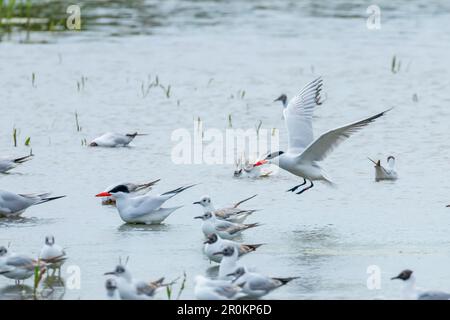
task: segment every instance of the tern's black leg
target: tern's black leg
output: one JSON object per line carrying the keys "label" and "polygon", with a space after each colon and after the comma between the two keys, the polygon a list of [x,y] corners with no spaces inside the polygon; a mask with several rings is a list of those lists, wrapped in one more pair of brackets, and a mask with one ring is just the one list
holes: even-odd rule
{"label": "tern's black leg", "polygon": [[296,191],[298,188],[306,184],[306,180],[307,179],[303,178],[304,180],[302,184],[297,185],[290,189],[285,192],[290,192],[288,191],[292,192]]}
{"label": "tern's black leg", "polygon": [[309,186],[298,192],[297,193],[297,194],[301,194],[307,190],[312,189],[310,188],[314,187],[314,185],[312,181],[310,179],[310,186]]}

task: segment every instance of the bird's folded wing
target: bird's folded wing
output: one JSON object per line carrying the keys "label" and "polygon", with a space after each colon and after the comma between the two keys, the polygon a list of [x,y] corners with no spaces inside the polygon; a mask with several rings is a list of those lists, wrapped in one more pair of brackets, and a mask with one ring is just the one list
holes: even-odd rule
{"label": "bird's folded wing", "polygon": [[311,162],[324,160],[339,144],[348,138],[353,134],[357,132],[383,115],[391,109],[385,111],[370,117],[350,124],[342,127],[331,130],[323,134],[319,137],[306,148],[299,156],[303,161],[307,161]]}
{"label": "bird's folded wing", "polygon": [[251,278],[248,282],[247,280],[250,289],[253,290],[259,290],[268,291],[274,288],[274,284],[270,279],[263,276],[256,276]]}
{"label": "bird's folded wing", "polygon": [[239,287],[235,286],[230,284],[231,285],[220,286],[214,287],[214,291],[218,294],[222,296],[224,296],[228,298],[232,298],[239,290]]}
{"label": "bird's folded wing", "polygon": [[149,296],[153,296],[153,295],[155,292],[156,287],[152,285],[150,285],[142,281],[141,281],[137,283],[136,284],[137,293]]}
{"label": "bird's folded wing", "polygon": [[313,113],[316,105],[320,103],[320,93],[322,85],[322,78],[318,78],[309,83],[301,90],[299,94],[294,97],[290,100],[286,109],[284,112],[285,122],[288,132],[288,153],[299,153],[309,144],[313,141],[313,134],[312,123]]}
{"label": "bird's folded wing", "polygon": [[8,257],[8,258],[5,264],[7,266],[23,268],[29,269],[33,269],[35,264],[33,260],[33,259],[30,258],[26,256],[19,255],[15,255],[15,256]]}

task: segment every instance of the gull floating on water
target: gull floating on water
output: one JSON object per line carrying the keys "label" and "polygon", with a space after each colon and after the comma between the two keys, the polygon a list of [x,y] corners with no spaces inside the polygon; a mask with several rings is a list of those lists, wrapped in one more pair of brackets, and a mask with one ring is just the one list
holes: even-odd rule
{"label": "gull floating on water", "polygon": [[237,207],[247,201],[257,196],[256,194],[248,198],[242,200],[236,203],[230,207],[226,207],[219,209],[215,209],[209,196],[203,196],[200,201],[195,202],[192,204],[198,204],[202,206],[204,210],[204,213],[210,212],[214,214],[216,218],[238,223],[243,223],[246,218],[253,213],[258,210],[251,210],[241,209]]}
{"label": "gull floating on water", "polygon": [[240,235],[244,231],[251,228],[259,226],[258,223],[247,224],[243,224],[235,223],[228,221],[216,218],[214,214],[210,212],[206,212],[206,213],[200,216],[193,217],[196,219],[202,219],[202,230],[205,236],[215,233],[219,235],[222,239],[232,239]]}
{"label": "gull floating on water", "polygon": [[369,160],[375,164],[374,169],[375,167],[375,179],[376,181],[387,180],[397,180],[398,176],[396,171],[395,168],[395,158],[392,156],[388,156],[387,161],[388,167],[386,168],[381,165],[381,160],[375,161],[369,158]]}
{"label": "gull floating on water", "polygon": [[[160,179],[159,179],[146,183],[130,183],[132,182],[125,183],[121,183],[116,185],[112,185],[106,188],[105,192],[108,192],[116,187],[120,185],[122,185],[128,188],[129,193],[134,196],[143,195],[149,192],[156,183],[160,181]],[[105,205],[115,205],[116,201],[112,196],[110,197],[102,197],[102,204]]]}
{"label": "gull floating on water", "polygon": [[209,234],[206,241],[204,243],[204,254],[212,261],[219,263],[221,262],[223,255],[215,253],[222,251],[226,246],[233,246],[238,252],[239,256],[241,256],[254,251],[258,248],[264,244],[241,244],[231,240],[222,239],[219,235],[215,234]]}
{"label": "gull floating on water", "polygon": [[238,262],[239,256],[238,250],[233,246],[226,246],[221,250],[215,253],[215,255],[221,255],[222,259],[220,263],[219,270],[218,278],[224,280],[229,280],[233,279],[233,274],[239,266],[237,262]]}
{"label": "gull floating on water", "polygon": [[0,190],[0,217],[17,217],[21,215],[25,210],[31,206],[41,204],[47,202],[65,197],[63,196],[49,197],[50,193],[36,194],[16,194],[8,191]]}
{"label": "gull floating on water", "polygon": [[43,272],[45,269],[45,264],[37,261],[26,255],[22,254],[18,254],[9,252],[8,249],[3,246],[0,249],[0,274],[10,279],[14,279],[16,281],[16,285],[20,283],[20,280],[24,280],[29,278],[35,274],[36,269],[37,265],[39,268],[39,272]]}
{"label": "gull floating on water", "polygon": [[280,287],[285,285],[291,281],[299,277],[278,278],[280,277],[271,277],[254,272],[247,271],[245,267],[239,267],[233,272],[228,274],[228,276],[236,277],[232,282],[242,287],[243,292],[250,298],[259,298],[263,296]]}
{"label": "gull floating on water", "polygon": [[195,277],[195,283],[194,294],[197,300],[228,300],[235,299],[239,297],[242,291],[241,287],[231,283],[231,281],[211,279],[199,275]]}
{"label": "gull floating on water", "polygon": [[305,86],[298,95],[291,99],[287,106],[283,111],[288,132],[288,148],[287,152],[279,151],[270,153],[263,160],[256,162],[255,167],[267,163],[277,164],[281,168],[299,177],[303,178],[303,183],[295,186],[287,191],[294,192],[309,181],[310,185],[296,193],[300,194],[310,189],[314,186],[313,181],[320,180],[332,185],[333,183],[319,164],[319,162],[325,159],[339,144],[361,129],[382,116],[391,109],[385,111],[364,119],[326,132],[314,140],[313,136],[312,121],[313,112],[316,105],[320,104],[320,94],[322,86],[322,79],[318,78]]}
{"label": "gull floating on water", "polygon": [[106,272],[105,275],[114,275],[116,278],[116,287],[118,291],[119,295],[122,300],[149,300],[153,298],[157,290],[161,288],[173,284],[163,284],[164,278],[161,278],[153,282],[149,282],[134,280],[131,273],[125,266],[120,264],[116,266],[115,270],[111,272]]}
{"label": "gull floating on water", "polygon": [[161,207],[166,201],[185,190],[186,190],[196,185],[183,186],[159,195],[149,195],[133,196],[129,191],[127,187],[123,185],[119,185],[108,192],[103,192],[96,195],[96,197],[113,197],[116,201],[116,206],[120,216],[123,221],[128,223],[143,224],[159,224],[164,220],[172,213],[176,210],[183,206],[164,208]]}
{"label": "gull floating on water", "polygon": [[67,258],[66,253],[63,248],[55,243],[55,239],[53,235],[49,235],[45,237],[45,241],[44,245],[41,250],[39,255],[39,259],[47,264],[48,268],[52,269],[56,269],[60,270],[61,267]]}
{"label": "gull floating on water", "polygon": [[427,291],[416,288],[416,280],[412,270],[405,269],[398,275],[390,279],[393,280],[398,279],[403,281],[404,283],[403,291],[402,291],[404,299],[421,300],[450,300],[450,293],[439,291]]}
{"label": "gull floating on water", "polygon": [[129,143],[137,136],[142,136],[147,134],[138,134],[137,132],[130,134],[122,134],[118,133],[108,132],[96,138],[90,142],[89,146],[94,147],[123,147],[128,146]]}
{"label": "gull floating on water", "polygon": [[32,159],[34,155],[30,153],[30,155],[22,157],[16,158],[8,158],[0,159],[0,173],[5,173],[23,163],[28,161]]}

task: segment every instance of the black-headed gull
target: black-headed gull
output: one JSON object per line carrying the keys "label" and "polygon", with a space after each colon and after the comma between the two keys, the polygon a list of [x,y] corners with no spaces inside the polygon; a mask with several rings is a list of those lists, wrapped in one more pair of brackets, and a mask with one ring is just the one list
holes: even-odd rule
{"label": "black-headed gull", "polygon": [[416,288],[416,280],[412,270],[406,269],[396,276],[391,278],[391,280],[399,279],[403,281],[404,285],[402,294],[404,299],[421,300],[450,300],[450,293],[439,291],[427,291]]}
{"label": "black-headed gull", "polygon": [[29,278],[34,275],[36,271],[36,267],[38,267],[40,273],[45,270],[45,263],[40,262],[26,255],[22,254],[18,254],[9,252],[3,245],[0,249],[0,274],[10,279],[14,279],[16,282],[16,284],[20,284],[20,280],[24,280]]}
{"label": "black-headed gull", "polygon": [[30,153],[30,155],[22,157],[16,158],[6,158],[0,159],[0,173],[5,173],[23,163],[28,161],[32,159],[34,155]]}
{"label": "black-headed gull", "polygon": [[286,94],[281,94],[278,98],[273,101],[275,102],[280,101],[282,103],[283,107],[284,110],[288,105],[287,100],[288,102]]}
{"label": "black-headed gull", "polygon": [[241,256],[254,251],[258,248],[264,244],[241,244],[237,242],[230,240],[220,238],[220,236],[214,233],[207,236],[207,240],[204,243],[204,254],[212,261],[219,263],[221,262],[223,255],[216,253],[222,250],[227,246],[234,246],[238,250],[239,256]]}
{"label": "black-headed gull", "polygon": [[291,99],[284,111],[285,124],[288,131],[288,148],[287,152],[279,151],[269,153],[263,160],[256,162],[255,167],[267,163],[272,163],[277,165],[281,168],[299,177],[303,178],[303,183],[295,186],[287,191],[294,192],[309,181],[310,185],[298,192],[300,194],[314,186],[313,181],[320,180],[332,185],[333,183],[319,164],[319,162],[323,160],[342,142],[348,138],[353,134],[382,116],[391,109],[385,111],[364,119],[326,132],[314,140],[313,135],[312,123],[313,113],[316,105],[320,104],[320,93],[322,86],[322,79],[318,78],[305,86],[298,95]]}
{"label": "black-headed gull", "polygon": [[247,224],[243,224],[235,223],[228,221],[216,218],[214,214],[210,212],[206,212],[203,215],[194,217],[194,219],[202,219],[202,230],[205,236],[215,233],[219,235],[222,239],[232,239],[240,235],[244,231],[251,228],[261,225],[257,223]]}
{"label": "black-headed gull", "polygon": [[235,299],[239,297],[242,290],[239,286],[232,284],[231,281],[211,279],[199,275],[195,277],[195,281],[194,294],[197,300],[228,300]]}
{"label": "black-headed gull", "polygon": [[49,197],[50,193],[36,194],[16,194],[8,191],[0,190],[0,217],[17,217],[21,215],[25,210],[31,206],[41,204],[47,202],[65,197],[63,196]]}
{"label": "black-headed gull", "polygon": [[103,192],[96,195],[96,197],[113,197],[116,201],[116,206],[122,220],[127,223],[142,224],[159,224],[164,220],[172,213],[176,210],[182,207],[182,206],[167,208],[160,207],[169,199],[185,190],[186,190],[196,185],[183,186],[159,195],[149,195],[133,196],[129,191],[127,187],[123,185],[119,185],[108,192]]}
{"label": "black-headed gull", "polygon": [[271,277],[261,274],[254,272],[250,272],[244,267],[239,267],[233,272],[228,274],[228,276],[234,277],[233,283],[242,286],[242,291],[250,298],[259,298],[266,295],[272,291],[280,287],[285,285],[291,281],[299,277],[278,278],[280,277]]}
{"label": "black-headed gull", "polygon": [[94,147],[123,147],[128,146],[129,143],[137,136],[142,136],[147,134],[138,134],[137,132],[129,134],[125,134],[110,132],[108,132],[96,138],[90,142],[89,146]]}
{"label": "black-headed gull", "polygon": [[[134,196],[142,195],[148,193],[156,183],[160,181],[160,179],[159,179],[146,183],[132,183],[130,182],[113,185],[110,186],[105,189],[105,192],[108,192],[116,187],[120,185],[123,185],[127,187],[130,194]],[[115,205],[116,201],[113,197],[102,197],[102,204],[105,205]]]}
{"label": "black-headed gull", "polygon": [[117,287],[117,283],[115,279],[111,278],[105,281],[105,286],[107,297],[107,299],[112,300],[117,300],[119,299]]}
{"label": "black-headed gull", "polygon": [[222,280],[229,280],[233,279],[233,274],[239,266],[238,263],[239,255],[238,250],[232,245],[230,246],[226,246],[221,250],[215,253],[215,255],[221,255],[222,257],[219,268],[218,278]]}
{"label": "black-headed gull", "polygon": [[388,164],[387,168],[381,165],[381,160],[375,161],[369,158],[370,161],[374,163],[375,173],[375,179],[376,181],[387,180],[397,180],[398,176],[396,171],[395,168],[395,159],[392,155],[387,158],[387,164]]}
{"label": "black-headed gull", "polygon": [[250,210],[242,209],[238,208],[241,204],[257,196],[256,194],[248,198],[242,200],[236,203],[230,207],[226,207],[218,209],[216,209],[213,205],[210,197],[206,195],[202,197],[200,201],[195,202],[192,204],[198,204],[202,206],[204,210],[204,213],[210,212],[214,214],[216,218],[238,223],[243,223],[246,218],[253,213],[258,210]]}
{"label": "black-headed gull", "polygon": [[161,278],[155,281],[151,282],[140,281],[133,279],[132,275],[128,268],[121,264],[118,264],[113,272],[106,272],[105,275],[114,275],[116,278],[116,285],[119,295],[122,300],[149,300],[153,298],[158,289],[173,284],[163,284],[164,278]]}
{"label": "black-headed gull", "polygon": [[39,259],[47,264],[48,268],[61,270],[60,269],[62,265],[67,258],[66,253],[62,247],[55,243],[55,239],[53,235],[49,235],[45,237],[45,241],[44,245],[41,249],[39,256]]}

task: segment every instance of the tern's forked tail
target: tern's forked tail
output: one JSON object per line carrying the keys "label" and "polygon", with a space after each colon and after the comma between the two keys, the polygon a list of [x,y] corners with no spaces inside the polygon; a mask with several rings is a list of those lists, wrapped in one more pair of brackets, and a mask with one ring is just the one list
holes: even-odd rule
{"label": "tern's forked tail", "polygon": [[35,205],[44,203],[55,200],[65,197],[67,196],[65,195],[61,196],[52,197],[42,198],[40,201],[35,204]]}
{"label": "tern's forked tail", "polygon": [[23,163],[32,159],[34,155],[30,153],[31,154],[23,157],[17,158],[12,161],[15,163]]}
{"label": "tern's forked tail", "polygon": [[272,279],[277,280],[281,282],[281,285],[284,285],[288,283],[293,280],[300,278],[298,277],[288,277],[286,278],[274,278]]}
{"label": "tern's forked tail", "polygon": [[181,193],[181,192],[190,188],[197,185],[198,184],[191,184],[193,185],[183,186],[185,187],[180,187],[176,189],[166,192],[160,195],[163,195],[161,196],[165,195],[169,195],[174,196],[179,193]]}

